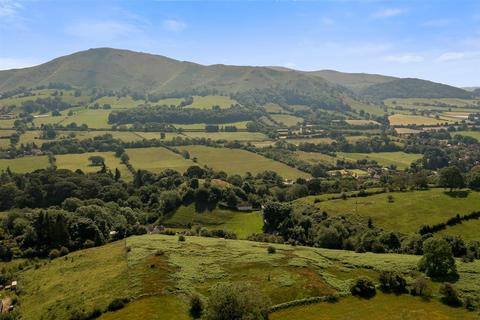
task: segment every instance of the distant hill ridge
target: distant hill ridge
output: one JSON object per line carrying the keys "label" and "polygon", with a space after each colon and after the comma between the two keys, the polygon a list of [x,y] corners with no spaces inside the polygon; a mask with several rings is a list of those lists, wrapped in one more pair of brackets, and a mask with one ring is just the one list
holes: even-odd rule
{"label": "distant hill ridge", "polygon": [[207,66],[185,61],[176,60],[164,56],[110,48],[96,48],[57,58],[44,64],[28,68],[0,71],[0,92],[22,87],[33,87],[54,82],[63,83],[82,88],[101,88],[109,90],[119,90],[123,88],[144,92],[164,93],[188,91],[197,89],[214,90],[224,94],[265,91],[270,95],[280,94],[284,95],[301,93],[302,98],[311,95],[318,99],[337,99],[340,95],[351,94],[376,99],[412,97],[439,98],[443,97],[456,98],[469,98],[473,93],[459,88],[418,79],[401,79],[387,76],[359,73],[345,73],[329,70],[306,72],[280,67],[263,67],[220,65],[221,64]]}

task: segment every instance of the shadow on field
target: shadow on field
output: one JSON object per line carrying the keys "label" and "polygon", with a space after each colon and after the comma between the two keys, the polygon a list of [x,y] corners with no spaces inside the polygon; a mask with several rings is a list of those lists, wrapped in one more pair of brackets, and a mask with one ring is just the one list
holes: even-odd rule
{"label": "shadow on field", "polygon": [[460,190],[458,191],[445,191],[444,194],[453,198],[464,198],[468,197],[468,196],[470,192],[469,190]]}

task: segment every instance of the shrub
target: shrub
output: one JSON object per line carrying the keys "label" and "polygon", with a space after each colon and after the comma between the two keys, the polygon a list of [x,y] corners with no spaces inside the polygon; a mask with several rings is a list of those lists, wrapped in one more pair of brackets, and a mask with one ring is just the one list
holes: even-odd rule
{"label": "shrub", "polygon": [[225,320],[238,319],[261,320],[268,319],[268,315],[270,306],[270,300],[253,287],[244,283],[236,283],[232,284],[224,283],[220,283],[213,287],[211,294],[208,300],[205,312],[205,320]]}
{"label": "shrub", "polygon": [[202,315],[204,308],[203,302],[199,296],[197,295],[193,295],[190,300],[190,308],[189,312],[192,318],[197,319],[199,319]]}
{"label": "shrub", "polygon": [[439,287],[439,292],[442,296],[441,300],[444,303],[451,306],[460,306],[462,305],[462,301],[461,301],[457,291],[454,286],[450,283],[444,283]]}
{"label": "shrub", "polygon": [[60,255],[63,256],[67,255],[69,253],[69,249],[63,246],[60,248]]}
{"label": "shrub", "polygon": [[186,240],[186,239],[184,235],[179,235],[178,240],[178,241],[183,242]]}
{"label": "shrub", "polygon": [[127,298],[117,298],[113,300],[112,300],[108,306],[107,309],[109,311],[115,311],[123,308],[129,301],[129,299]]}
{"label": "shrub", "polygon": [[267,251],[269,254],[273,254],[276,253],[276,248],[272,246],[268,246]]}
{"label": "shrub", "polygon": [[84,248],[91,248],[95,246],[95,242],[89,239],[87,239],[84,243]]}
{"label": "shrub", "polygon": [[60,251],[56,249],[54,249],[50,251],[48,257],[52,260],[57,258],[60,257]]}
{"label": "shrub", "polygon": [[406,289],[407,283],[403,276],[397,273],[388,271],[382,271],[379,276],[379,280],[380,284],[382,290],[386,292],[392,292],[397,293],[397,294],[406,292]]}
{"label": "shrub", "polygon": [[356,279],[350,289],[352,295],[357,296],[364,298],[370,298],[376,295],[376,290],[375,286],[373,282],[370,278],[366,277],[361,277],[357,279]]}
{"label": "shrub", "polygon": [[427,297],[430,296],[430,291],[428,287],[428,283],[425,277],[421,276],[420,276],[413,281],[410,293],[415,296]]}

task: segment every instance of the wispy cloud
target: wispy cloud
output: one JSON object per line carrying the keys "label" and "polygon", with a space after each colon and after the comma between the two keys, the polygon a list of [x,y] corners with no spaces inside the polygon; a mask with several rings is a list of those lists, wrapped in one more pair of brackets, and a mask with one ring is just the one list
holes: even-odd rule
{"label": "wispy cloud", "polygon": [[385,61],[401,63],[406,64],[412,63],[416,63],[424,61],[425,59],[423,56],[415,54],[404,54],[400,55],[392,55],[384,57]]}
{"label": "wispy cloud", "polygon": [[0,0],[0,19],[5,20],[11,20],[17,18],[19,12],[23,7],[18,1],[10,0]]}
{"label": "wispy cloud", "polygon": [[464,59],[466,55],[466,53],[462,52],[447,52],[442,54],[435,59],[435,62],[444,62]]}
{"label": "wispy cloud", "polygon": [[336,24],[336,20],[333,19],[328,17],[325,17],[321,19],[320,22],[323,26],[332,26]]}
{"label": "wispy cloud", "polygon": [[168,31],[174,32],[178,32],[182,31],[187,28],[187,24],[184,22],[179,20],[173,19],[166,19],[168,20],[164,20],[162,24],[164,29]]}
{"label": "wispy cloud", "polygon": [[452,19],[444,18],[446,19],[436,19],[425,21],[426,22],[422,23],[422,26],[429,27],[444,27],[448,26],[452,24],[454,20]]}
{"label": "wispy cloud", "polygon": [[0,70],[4,70],[22,68],[29,67],[35,65],[36,65],[40,62],[34,59],[24,59],[16,58],[0,57]]}
{"label": "wispy cloud", "polygon": [[407,12],[405,9],[397,8],[385,8],[387,9],[382,9],[375,12],[372,15],[373,18],[382,19],[393,17],[405,14]]}
{"label": "wispy cloud", "polygon": [[72,24],[66,28],[66,33],[77,37],[89,39],[114,40],[120,38],[131,36],[136,33],[140,32],[140,29],[135,25],[127,22],[115,20],[107,20],[105,21],[82,21],[76,22]]}

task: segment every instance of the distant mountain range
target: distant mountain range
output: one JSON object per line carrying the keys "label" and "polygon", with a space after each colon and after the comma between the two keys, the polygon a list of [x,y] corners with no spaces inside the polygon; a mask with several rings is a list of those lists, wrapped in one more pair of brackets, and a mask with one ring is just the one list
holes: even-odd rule
{"label": "distant mountain range", "polygon": [[118,90],[125,88],[135,91],[157,93],[188,92],[194,90],[214,90],[219,93],[228,94],[256,91],[271,94],[292,94],[311,95],[319,99],[349,95],[376,100],[382,100],[388,98],[467,98],[472,97],[473,93],[463,89],[420,79],[404,79],[380,75],[357,73],[345,73],[329,70],[306,72],[278,67],[265,67],[214,65],[207,66],[185,61],[179,61],[163,56],[109,48],[99,48],[79,52],[58,58],[46,63],[28,68],[0,71],[0,92],[22,87],[33,87],[54,82],[67,84],[81,88],[100,88],[110,90]]}

